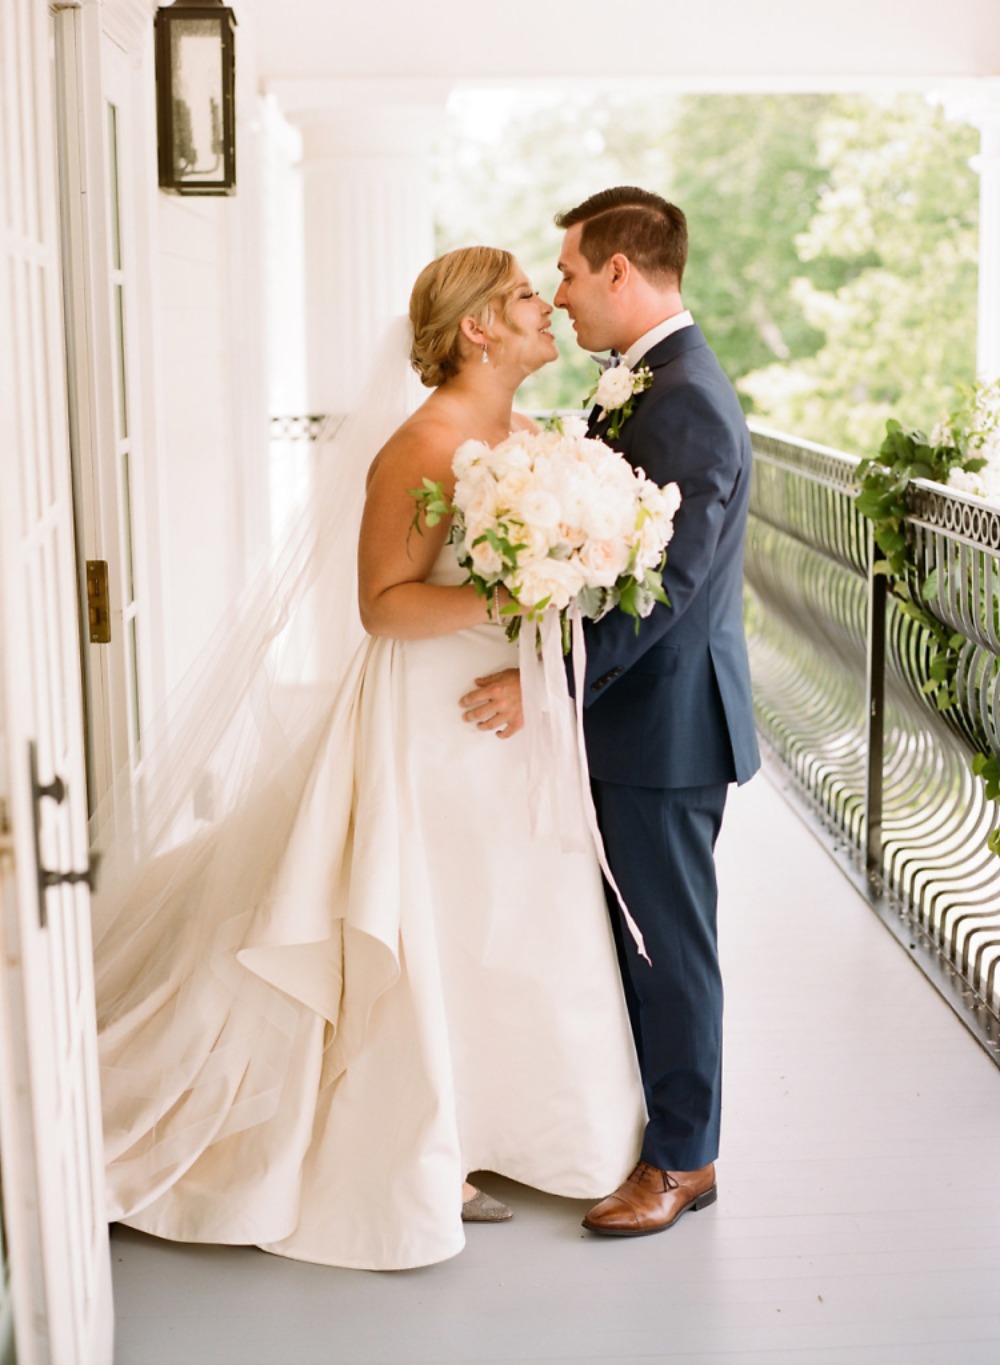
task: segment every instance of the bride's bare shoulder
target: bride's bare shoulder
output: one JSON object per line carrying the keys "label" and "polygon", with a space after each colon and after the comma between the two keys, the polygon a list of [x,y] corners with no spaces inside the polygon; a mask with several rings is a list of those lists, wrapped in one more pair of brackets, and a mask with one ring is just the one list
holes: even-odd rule
{"label": "bride's bare shoulder", "polygon": [[369,484],[377,472],[381,476],[396,476],[410,478],[413,474],[438,480],[450,475],[452,458],[462,439],[462,431],[447,413],[426,404],[409,417],[396,431],[375,457],[369,471]]}

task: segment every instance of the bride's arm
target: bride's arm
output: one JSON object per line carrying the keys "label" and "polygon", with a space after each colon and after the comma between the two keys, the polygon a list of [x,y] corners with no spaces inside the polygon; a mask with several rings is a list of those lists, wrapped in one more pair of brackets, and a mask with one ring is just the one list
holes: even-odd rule
{"label": "bride's arm", "polygon": [[454,490],[451,458],[459,441],[451,426],[426,422],[400,430],[377,456],[370,474],[359,542],[359,603],[362,622],[368,634],[403,639],[430,638],[489,621],[492,602],[478,596],[472,586],[431,585],[425,582],[446,539],[449,523],[446,519],[433,528],[422,527],[422,535],[412,528],[415,503],[408,490],[420,488],[424,477],[441,481],[449,498]]}

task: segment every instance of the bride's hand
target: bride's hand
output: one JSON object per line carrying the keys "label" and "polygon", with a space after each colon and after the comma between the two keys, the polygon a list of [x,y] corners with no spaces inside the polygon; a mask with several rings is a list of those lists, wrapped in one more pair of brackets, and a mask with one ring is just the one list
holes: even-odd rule
{"label": "bride's hand", "polygon": [[464,711],[464,721],[475,724],[480,729],[496,731],[499,738],[508,738],[522,729],[524,724],[519,669],[509,668],[494,674],[475,679],[476,688],[460,698],[460,704]]}

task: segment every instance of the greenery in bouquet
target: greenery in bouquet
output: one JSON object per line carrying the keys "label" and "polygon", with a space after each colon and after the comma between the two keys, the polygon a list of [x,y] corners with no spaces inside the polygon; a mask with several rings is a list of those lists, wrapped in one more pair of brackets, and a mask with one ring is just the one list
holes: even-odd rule
{"label": "greenery in bouquet", "polygon": [[657,602],[668,603],[662,584],[662,570],[681,494],[674,483],[661,488],[601,441],[585,436],[582,422],[566,418],[550,430],[516,432],[494,447],[471,439],[458,448],[452,463],[457,482],[450,502],[440,483],[425,479],[423,488],[410,491],[417,502],[414,523],[432,525],[451,515],[449,539],[476,590],[485,597],[502,584],[513,600],[502,609],[508,620],[508,634],[514,639],[524,618],[536,622],[549,609],[560,612],[567,646],[570,613],[597,620],[616,607],[640,622]]}

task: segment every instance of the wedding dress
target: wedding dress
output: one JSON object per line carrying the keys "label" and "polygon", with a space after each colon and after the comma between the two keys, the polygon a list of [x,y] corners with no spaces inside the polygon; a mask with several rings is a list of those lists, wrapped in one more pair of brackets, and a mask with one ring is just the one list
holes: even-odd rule
{"label": "wedding dress", "polygon": [[[530,837],[525,732],[504,741],[463,721],[458,699],[478,677],[517,663],[517,653],[499,626],[486,625],[427,640],[361,639],[319,721],[296,728],[283,765],[215,822],[140,863],[126,900],[156,913],[114,910],[97,939],[97,967],[110,1217],[149,1233],[181,1241],[254,1244],[289,1257],[352,1268],[395,1269],[430,1264],[455,1255],[464,1246],[460,1190],[466,1173],[487,1169],[556,1195],[598,1199],[624,1179],[642,1140],[644,1105],[596,858]],[[465,576],[446,544],[428,581],[459,584]]]}

